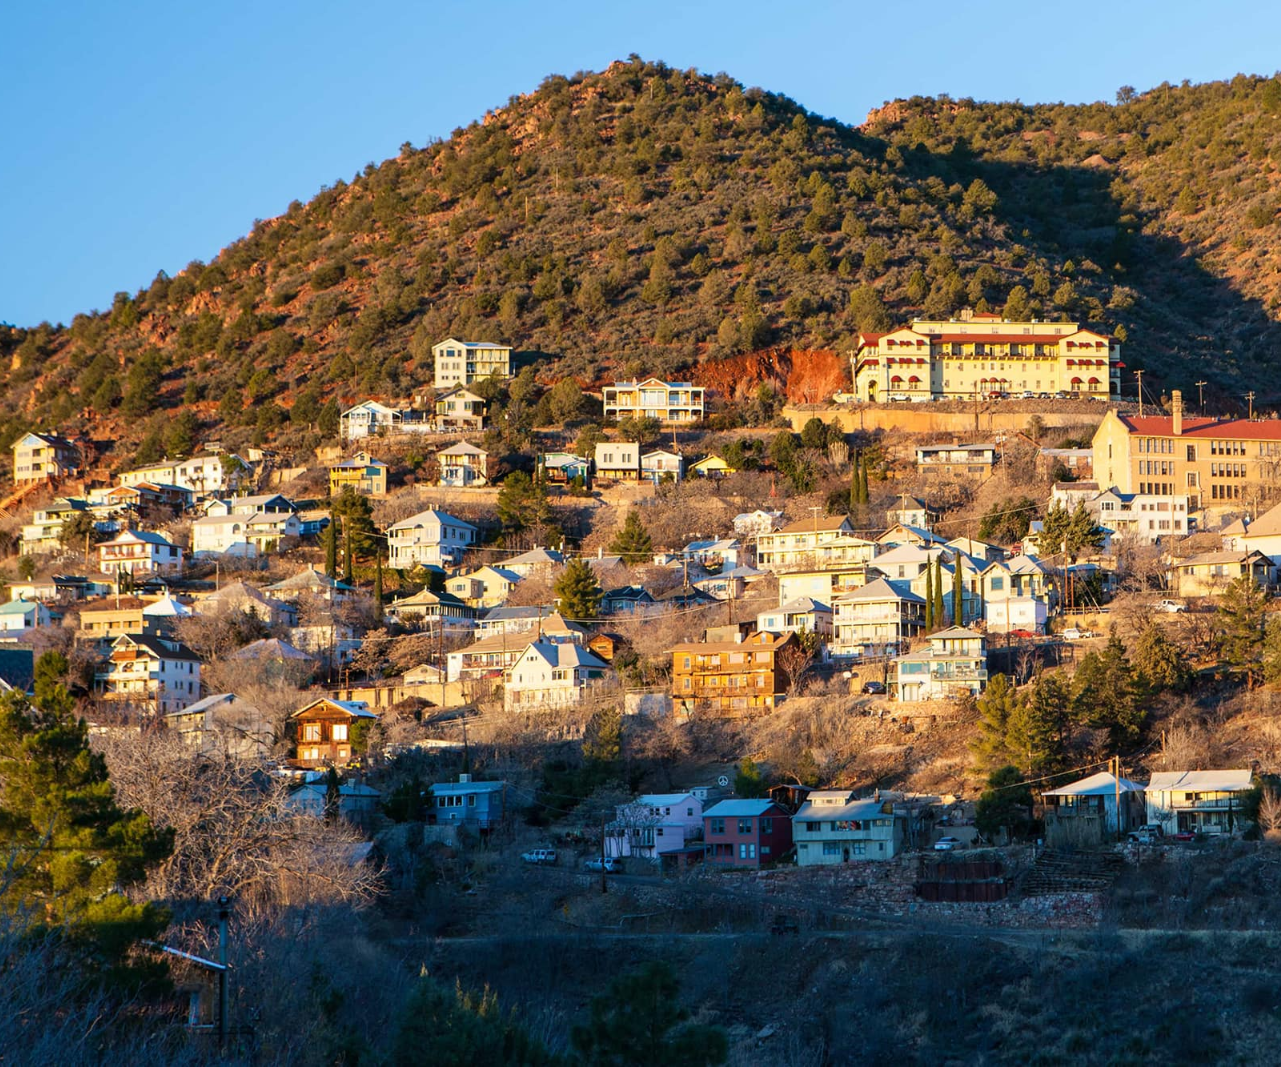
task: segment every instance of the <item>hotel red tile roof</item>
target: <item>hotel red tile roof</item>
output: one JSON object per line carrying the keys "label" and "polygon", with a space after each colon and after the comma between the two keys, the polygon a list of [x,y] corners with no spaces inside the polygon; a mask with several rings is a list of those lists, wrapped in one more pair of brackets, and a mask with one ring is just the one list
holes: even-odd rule
{"label": "hotel red tile roof", "polygon": [[[1181,437],[1281,441],[1281,419],[1254,420],[1217,420],[1209,418],[1192,418],[1184,417]],[[1173,436],[1173,418],[1169,416],[1119,416],[1120,420],[1134,434],[1144,436]]]}

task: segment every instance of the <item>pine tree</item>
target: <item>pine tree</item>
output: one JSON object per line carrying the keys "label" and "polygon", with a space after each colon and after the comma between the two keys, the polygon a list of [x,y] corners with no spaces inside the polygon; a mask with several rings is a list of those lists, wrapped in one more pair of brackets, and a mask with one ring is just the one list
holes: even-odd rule
{"label": "pine tree", "polygon": [[384,614],[383,568],[380,552],[376,557],[376,564],[373,595],[373,608],[375,620],[379,623],[383,622]]}
{"label": "pine tree", "polygon": [[1055,675],[1039,679],[1030,696],[1013,708],[1007,722],[1006,745],[1014,762],[1028,775],[1039,776],[1053,772],[1061,767],[1064,753],[1066,720],[1068,699],[1066,689]]}
{"label": "pine tree", "polygon": [[1267,594],[1251,575],[1242,575],[1229,585],[1220,599],[1217,615],[1220,634],[1219,642],[1222,655],[1230,665],[1244,671],[1248,688],[1254,686],[1264,647]]}
{"label": "pine tree", "polygon": [[1160,625],[1152,622],[1140,635],[1135,644],[1131,658],[1133,665],[1145,679],[1148,687],[1156,691],[1182,691],[1190,682],[1192,673],[1184,653],[1166,634]]}
{"label": "pine tree", "polygon": [[997,768],[1009,764],[1017,755],[1010,750],[1008,739],[1010,719],[1018,714],[1022,700],[1005,674],[995,674],[989,680],[986,690],[977,698],[976,706],[980,716],[977,736],[970,746],[980,767]]}
{"label": "pine tree", "polygon": [[623,525],[610,544],[609,551],[620,556],[624,563],[631,564],[645,563],[651,561],[653,554],[652,540],[642,521],[639,512],[634,508],[629,510]]}
{"label": "pine tree", "polygon": [[162,972],[156,965],[130,965],[125,958],[140,938],[155,938],[167,923],[167,915],[153,903],[131,903],[126,890],[142,881],[149,867],[161,861],[172,849],[172,831],[158,831],[143,812],[118,808],[104,758],[90,749],[87,723],[73,716],[73,703],[63,686],[58,664],[46,655],[36,664],[38,696],[33,706],[21,692],[8,692],[0,700],[0,763],[4,768],[4,787],[0,795],[0,854],[16,861],[0,880],[0,908],[11,916],[27,915],[36,928],[60,928],[81,957],[79,971],[132,985]]}
{"label": "pine tree", "polygon": [[566,618],[572,620],[595,620],[598,616],[603,593],[593,569],[583,559],[572,559],[554,585],[560,613]]}
{"label": "pine tree", "polygon": [[744,757],[737,769],[734,781],[734,791],[736,796],[741,799],[755,799],[765,796],[766,788],[763,778],[757,765],[750,757]]}

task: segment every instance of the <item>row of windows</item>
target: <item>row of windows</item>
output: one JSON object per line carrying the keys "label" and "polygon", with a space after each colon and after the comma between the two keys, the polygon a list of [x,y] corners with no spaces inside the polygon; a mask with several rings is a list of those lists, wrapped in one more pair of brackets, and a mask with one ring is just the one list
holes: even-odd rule
{"label": "row of windows", "polygon": [[1238,456],[1243,456],[1247,453],[1244,442],[1238,441],[1222,441],[1212,440],[1210,443],[1210,455]]}
{"label": "row of windows", "polygon": [[1161,453],[1172,454],[1174,450],[1174,443],[1173,439],[1155,438],[1138,438],[1138,451],[1142,453]]}
{"label": "row of windows", "polygon": [[1174,466],[1174,461],[1164,461],[1145,460],[1138,463],[1138,475],[1158,475],[1171,476],[1175,473]]}
{"label": "row of windows", "polygon": [[1170,482],[1140,482],[1138,491],[1142,494],[1147,495],[1172,495],[1174,491],[1174,483]]}
{"label": "row of windows", "polygon": [[1246,464],[1242,463],[1211,463],[1211,477],[1242,478],[1246,477]]}
{"label": "row of windows", "polygon": [[[709,835],[724,835],[726,820],[722,818],[710,818]],[[739,818],[737,822],[737,833],[742,834],[750,834],[753,830],[753,818]],[[773,817],[761,817],[760,822],[760,834],[770,836],[773,832]]]}
{"label": "row of windows", "polygon": [[1213,484],[1211,487],[1211,495],[1213,500],[1237,500],[1241,498],[1242,492],[1242,486],[1238,485],[1225,485]]}
{"label": "row of windows", "polygon": [[[322,724],[318,723],[303,724],[302,740],[306,742],[318,742],[322,740]],[[330,741],[348,741],[348,723],[335,723],[330,725]]]}
{"label": "row of windows", "polygon": [[[441,795],[436,798],[438,808],[463,806],[463,796],[459,795]],[[466,806],[471,807],[476,807],[476,794],[469,794],[466,798]]]}
{"label": "row of windows", "polygon": [[[760,688],[766,688],[766,679],[764,675],[756,675],[751,679],[747,678],[742,675],[736,675],[725,678],[724,687],[741,689],[749,687]],[[713,675],[704,680],[705,685],[712,688],[722,687],[720,676]],[[682,679],[682,689],[689,692],[692,688],[692,678],[687,676]]]}

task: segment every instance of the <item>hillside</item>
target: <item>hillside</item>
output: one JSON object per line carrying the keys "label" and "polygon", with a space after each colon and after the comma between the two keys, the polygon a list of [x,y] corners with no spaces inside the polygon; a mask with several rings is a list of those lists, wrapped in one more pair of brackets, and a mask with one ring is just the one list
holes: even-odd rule
{"label": "hillside", "polygon": [[1276,161],[1281,158],[1281,84],[1260,78],[1153,90],[1117,106],[1033,106],[916,99],[889,105],[859,129],[816,116],[784,97],[633,58],[596,74],[556,77],[441,142],[402,152],[255,226],[208,265],[197,262],[64,327],[0,328],[0,436],[5,446],[24,428],[48,425],[118,443],[121,458],[185,407],[189,430],[235,443],[252,437],[305,447],[332,431],[336,405],[363,395],[403,396],[429,377],[430,343],[449,334],[511,339],[545,382],[571,376],[584,386],[616,373],[694,374],[715,382],[728,376],[701,363],[774,347],[843,352],[853,332],[923,312],[945,315],[967,305],[1077,315],[1125,337],[1127,365],[1149,369],[1151,383],[1185,387],[1202,376],[1234,403],[1245,388],[1270,393],[1256,372],[1277,365],[1281,282],[1276,244]]}

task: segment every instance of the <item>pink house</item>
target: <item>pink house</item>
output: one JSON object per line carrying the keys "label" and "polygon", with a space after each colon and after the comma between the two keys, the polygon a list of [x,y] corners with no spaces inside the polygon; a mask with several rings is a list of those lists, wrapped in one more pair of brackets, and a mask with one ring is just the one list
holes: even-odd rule
{"label": "pink house", "polygon": [[785,808],[767,798],[754,800],[744,799],[727,800],[716,804],[703,813],[705,862],[730,867],[755,869],[778,861],[792,849],[791,815]]}

